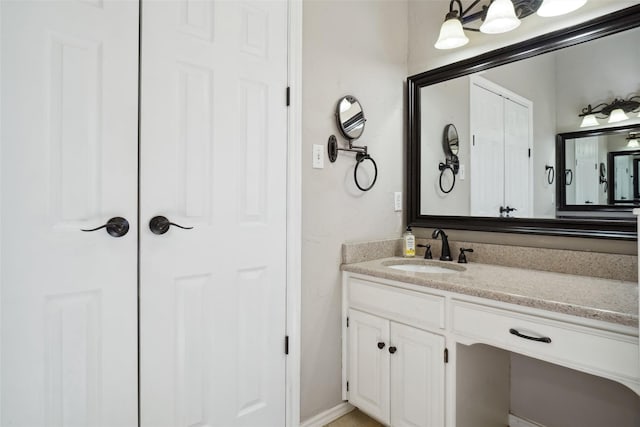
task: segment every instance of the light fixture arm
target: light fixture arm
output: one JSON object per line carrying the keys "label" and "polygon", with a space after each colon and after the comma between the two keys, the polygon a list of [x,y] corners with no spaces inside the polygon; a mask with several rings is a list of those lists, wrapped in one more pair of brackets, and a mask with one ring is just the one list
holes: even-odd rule
{"label": "light fixture arm", "polygon": [[600,118],[605,118],[609,116],[614,109],[621,109],[626,113],[640,111],[640,96],[634,95],[627,99],[622,99],[616,98],[610,103],[603,103],[597,104],[594,108],[590,103],[586,107],[582,109],[578,117],[583,117],[589,115],[597,115],[599,114],[605,116]]}

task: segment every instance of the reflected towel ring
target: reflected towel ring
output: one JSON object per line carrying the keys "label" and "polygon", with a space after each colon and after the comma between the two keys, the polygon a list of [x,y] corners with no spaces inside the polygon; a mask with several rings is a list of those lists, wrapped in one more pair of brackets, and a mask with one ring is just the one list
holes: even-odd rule
{"label": "reflected towel ring", "polygon": [[[453,189],[455,186],[455,180],[456,182],[455,176],[456,174],[453,167],[450,165],[445,164],[440,162],[439,167],[440,172],[439,183],[439,187],[442,192],[446,194],[450,193]],[[451,186],[447,191],[443,187],[442,181],[444,174],[445,170],[450,170],[452,175],[453,180]]]}
{"label": "reflected towel ring", "polygon": [[[354,169],[354,180],[357,187],[362,191],[369,191],[374,185],[377,179],[378,172],[376,163],[372,157],[368,154],[358,153],[356,157],[357,162]],[[368,187],[363,187],[359,184],[357,174],[358,167],[366,160],[370,160],[373,165],[374,169],[374,175],[373,179],[371,183]]]}
{"label": "reflected towel ring", "polygon": [[552,185],[555,179],[555,170],[553,166],[545,165],[545,170],[547,174],[547,180],[548,184]]}
{"label": "reflected towel ring", "polygon": [[565,172],[565,185],[568,186],[572,185],[573,179],[573,171],[570,169],[566,169]]}

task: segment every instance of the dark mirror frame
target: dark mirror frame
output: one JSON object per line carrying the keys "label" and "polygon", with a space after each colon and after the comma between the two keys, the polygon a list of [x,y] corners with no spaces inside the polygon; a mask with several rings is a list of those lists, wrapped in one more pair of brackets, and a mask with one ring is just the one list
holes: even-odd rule
{"label": "dark mirror frame", "polygon": [[[566,205],[566,186],[562,178],[567,176],[564,174],[566,159],[566,151],[565,140],[593,136],[621,134],[626,134],[633,130],[640,129],[640,124],[633,124],[631,125],[609,128],[599,128],[592,130],[571,132],[558,134],[556,137],[556,170],[564,172],[558,174],[559,180],[556,187],[557,207],[558,215],[565,217],[570,217],[572,212],[595,212],[605,216],[609,213],[629,212],[630,216],[633,208],[630,204],[622,205],[616,205],[610,200],[608,205]],[[613,190],[613,169],[610,164],[606,167],[605,176],[608,185],[608,200]],[[600,162],[599,169],[601,184],[602,182],[602,168],[605,164]],[[635,219],[631,219],[631,221],[635,223]],[[626,151],[629,153],[634,151]]]}
{"label": "dark mirror frame", "polygon": [[407,225],[414,227],[433,228],[437,227],[466,230],[599,238],[634,240],[637,236],[635,218],[595,219],[573,218],[538,219],[534,218],[500,218],[486,217],[421,215],[420,210],[420,173],[421,169],[420,136],[421,123],[420,108],[421,102],[420,89],[426,86],[469,75],[478,72],[610,35],[640,26],[640,4],[565,29],[540,36],[455,63],[408,77],[407,81],[408,121],[407,128],[408,134],[406,159]]}
{"label": "dark mirror frame", "polygon": [[608,176],[608,180],[612,183],[612,187],[615,187],[615,162],[615,157],[629,155],[633,155],[637,158],[633,158],[633,199],[627,200],[615,200],[615,188],[614,191],[609,192],[608,201],[611,204],[615,203],[628,204],[626,205],[633,204],[637,206],[640,204],[640,195],[638,191],[638,176],[640,160],[640,150],[625,150],[627,151],[608,152],[608,167],[609,171]]}

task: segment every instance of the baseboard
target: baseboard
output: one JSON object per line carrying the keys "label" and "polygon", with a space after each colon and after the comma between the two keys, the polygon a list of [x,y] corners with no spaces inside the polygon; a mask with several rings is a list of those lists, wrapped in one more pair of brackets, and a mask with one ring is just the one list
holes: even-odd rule
{"label": "baseboard", "polygon": [[345,415],[355,409],[355,408],[347,402],[342,402],[336,406],[316,415],[311,418],[306,420],[300,424],[300,427],[322,427]]}
{"label": "baseboard", "polygon": [[541,424],[539,424],[527,419],[519,417],[513,414],[509,414],[509,427],[546,427]]}

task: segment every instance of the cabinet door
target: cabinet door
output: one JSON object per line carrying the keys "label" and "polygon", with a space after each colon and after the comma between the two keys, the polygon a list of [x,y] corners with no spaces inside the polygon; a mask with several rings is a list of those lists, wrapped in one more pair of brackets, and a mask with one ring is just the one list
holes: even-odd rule
{"label": "cabinet door", "polygon": [[389,355],[388,349],[389,343],[389,321],[384,319],[354,310],[349,310],[349,402],[371,416],[389,425]]}
{"label": "cabinet door", "polygon": [[444,426],[444,338],[422,330],[391,322],[391,336],[389,345],[395,347],[396,351],[390,356],[391,378],[391,426],[396,427],[439,427]]}

